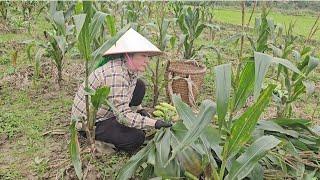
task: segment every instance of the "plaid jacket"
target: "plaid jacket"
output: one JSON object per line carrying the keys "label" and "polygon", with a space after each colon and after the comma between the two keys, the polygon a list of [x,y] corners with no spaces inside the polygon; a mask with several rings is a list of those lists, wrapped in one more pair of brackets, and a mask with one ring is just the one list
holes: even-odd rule
{"label": "plaid jacket", "polygon": [[[96,122],[106,120],[111,117],[116,115],[118,120],[122,120],[120,122],[130,127],[136,127],[134,128],[144,129],[147,127],[154,127],[156,120],[146,117],[140,115],[140,114],[133,112],[129,106],[132,96],[134,90],[136,85],[137,79],[137,74],[129,72],[126,65],[123,60],[119,59],[118,60],[114,60],[107,63],[90,74],[89,79],[89,87],[94,90],[100,87],[106,86],[110,87],[110,93],[108,97],[109,102],[111,102],[114,107],[115,112],[113,112],[112,108],[106,107],[101,107],[98,111],[96,116],[97,118]],[[72,109],[72,116],[80,119],[86,116],[84,83],[82,83],[79,88],[77,94],[75,95],[74,102]],[[82,128],[81,124],[78,124],[77,127]]]}

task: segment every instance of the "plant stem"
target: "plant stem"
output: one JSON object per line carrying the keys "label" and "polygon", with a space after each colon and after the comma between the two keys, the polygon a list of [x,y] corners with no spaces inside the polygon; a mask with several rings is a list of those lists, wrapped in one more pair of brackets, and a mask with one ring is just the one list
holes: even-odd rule
{"label": "plant stem", "polygon": [[198,178],[191,173],[187,171],[185,171],[184,174],[188,179],[194,180],[198,180]]}
{"label": "plant stem", "polygon": [[317,108],[319,106],[320,102],[319,99],[316,105],[312,114],[311,121],[315,120],[314,119]]}

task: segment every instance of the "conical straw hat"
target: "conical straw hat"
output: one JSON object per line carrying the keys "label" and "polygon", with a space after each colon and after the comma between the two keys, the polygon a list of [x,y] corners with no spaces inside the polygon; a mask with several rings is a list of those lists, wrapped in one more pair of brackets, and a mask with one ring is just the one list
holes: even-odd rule
{"label": "conical straw hat", "polygon": [[153,56],[158,55],[162,53],[159,49],[148,40],[140,34],[133,29],[131,28],[119,38],[114,45],[103,54],[104,56],[107,55],[117,54],[124,53],[128,53],[145,52],[149,54],[149,56]]}

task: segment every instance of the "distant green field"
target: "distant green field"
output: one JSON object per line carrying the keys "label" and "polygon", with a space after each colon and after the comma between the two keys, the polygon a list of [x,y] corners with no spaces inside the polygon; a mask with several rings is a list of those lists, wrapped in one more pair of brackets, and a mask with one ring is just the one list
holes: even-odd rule
{"label": "distant green field", "polygon": [[[297,16],[287,15],[277,12],[272,12],[272,9],[268,17],[274,19],[275,24],[277,23],[285,25],[287,25],[292,21],[296,21],[296,25],[294,31],[297,35],[309,36],[308,35],[316,19],[316,17],[308,16]],[[215,20],[226,23],[241,25],[241,10],[237,9],[214,9]],[[255,17],[259,17],[261,13],[257,12],[259,13],[254,13],[250,25],[253,26],[255,21]],[[251,9],[250,11],[246,11],[245,22],[247,23],[251,13]],[[319,31],[314,35],[313,39],[320,40],[320,31]]]}

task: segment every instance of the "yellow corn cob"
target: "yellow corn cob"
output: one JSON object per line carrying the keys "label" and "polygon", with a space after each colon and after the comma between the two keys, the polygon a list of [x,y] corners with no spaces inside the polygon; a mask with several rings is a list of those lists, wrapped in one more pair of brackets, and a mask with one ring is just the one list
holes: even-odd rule
{"label": "yellow corn cob", "polygon": [[165,116],[163,112],[159,110],[157,110],[153,112],[153,116],[154,115],[157,117],[164,117]]}
{"label": "yellow corn cob", "polygon": [[176,108],[173,106],[167,103],[163,102],[161,103],[160,104],[160,105],[166,108],[171,110],[172,111],[176,111]]}
{"label": "yellow corn cob", "polygon": [[168,112],[169,110],[169,109],[160,105],[156,105],[158,106],[155,106],[155,109],[163,112],[164,113]]}

